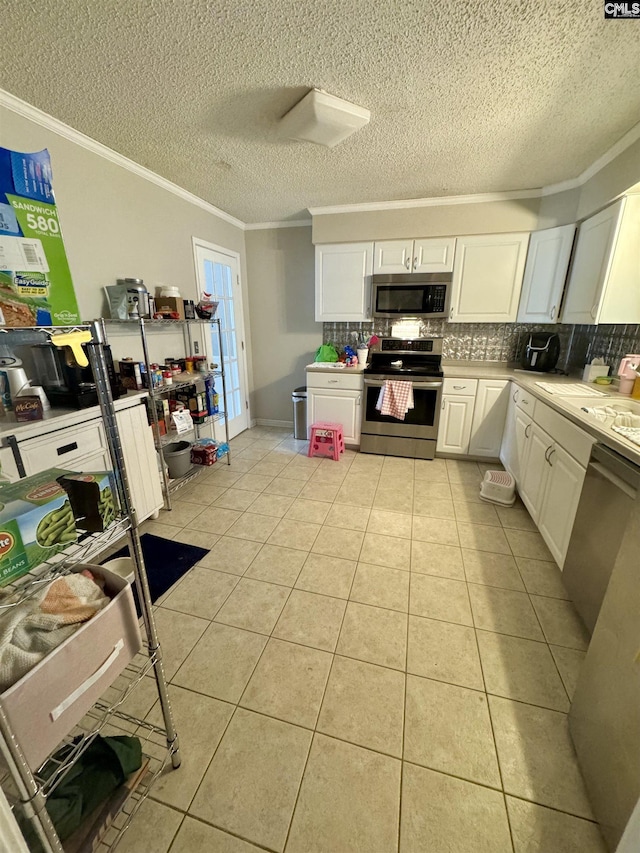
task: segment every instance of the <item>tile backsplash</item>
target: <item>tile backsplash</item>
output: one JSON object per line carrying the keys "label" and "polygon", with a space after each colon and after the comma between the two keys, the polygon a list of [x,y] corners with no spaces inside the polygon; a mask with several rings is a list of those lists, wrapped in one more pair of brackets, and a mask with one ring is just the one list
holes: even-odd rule
{"label": "tile backsplash", "polygon": [[[540,325],[509,323],[486,323],[466,324],[450,323],[443,319],[421,321],[421,337],[443,337],[443,358],[463,361],[520,362],[528,334],[533,331],[556,332],[560,336],[561,353],[557,368],[571,372],[582,368],[584,364],[597,357],[602,358],[611,368],[611,373],[615,374],[621,358],[627,354],[640,352],[640,325]],[[383,319],[368,323],[323,323],[323,341],[332,343],[339,349],[354,343],[353,332],[366,340],[374,333],[380,337],[390,336],[391,321]]]}

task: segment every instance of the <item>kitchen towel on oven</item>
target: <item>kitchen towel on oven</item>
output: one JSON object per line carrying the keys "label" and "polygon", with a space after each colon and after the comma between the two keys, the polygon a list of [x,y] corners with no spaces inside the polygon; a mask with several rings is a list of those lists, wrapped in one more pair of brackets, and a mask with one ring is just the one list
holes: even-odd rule
{"label": "kitchen towel on oven", "polygon": [[407,380],[386,380],[381,390],[376,404],[376,408],[383,415],[390,416],[400,420],[404,420],[407,412],[414,407],[413,390],[413,386],[411,382]]}

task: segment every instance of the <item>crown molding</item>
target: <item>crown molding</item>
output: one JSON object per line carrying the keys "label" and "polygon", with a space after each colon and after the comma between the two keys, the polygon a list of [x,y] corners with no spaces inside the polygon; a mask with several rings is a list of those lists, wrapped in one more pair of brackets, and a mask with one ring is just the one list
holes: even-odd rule
{"label": "crown molding", "polygon": [[312,227],[312,221],[310,218],[303,220],[279,221],[245,224],[244,228],[247,231],[273,229],[301,227]]}
{"label": "crown molding", "polygon": [[158,186],[163,189],[244,231],[245,226],[243,222],[199,197],[141,165],[133,161],[39,109],[0,88],[0,105],[32,121],[37,124]]}
{"label": "crown molding", "polygon": [[421,208],[435,206],[482,203],[529,198],[537,198],[541,196],[541,188],[454,196],[436,197],[379,202],[351,204],[308,208],[312,216],[342,213],[349,213]]}
{"label": "crown molding", "polygon": [[542,188],[542,195],[546,196],[577,188],[583,185],[628,148],[640,139],[640,122],[630,129],[626,134],[598,159],[580,174],[577,178],[546,186]]}

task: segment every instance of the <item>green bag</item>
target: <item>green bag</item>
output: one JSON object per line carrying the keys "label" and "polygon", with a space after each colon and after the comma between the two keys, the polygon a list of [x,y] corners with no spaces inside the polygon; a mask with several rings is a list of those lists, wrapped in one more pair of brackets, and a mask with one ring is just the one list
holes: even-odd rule
{"label": "green bag", "polygon": [[336,348],[330,343],[324,344],[319,347],[316,353],[315,362],[338,362],[338,354]]}

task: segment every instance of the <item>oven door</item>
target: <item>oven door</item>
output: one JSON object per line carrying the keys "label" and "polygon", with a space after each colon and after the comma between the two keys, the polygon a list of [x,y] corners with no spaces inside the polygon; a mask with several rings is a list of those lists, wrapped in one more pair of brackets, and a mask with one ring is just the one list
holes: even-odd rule
{"label": "oven door", "polygon": [[[426,439],[436,439],[441,405],[442,380],[425,381],[417,380],[413,382],[414,408],[407,411],[404,421],[389,416],[383,415],[377,410],[376,406],[385,378],[364,376],[364,398],[362,410],[362,433],[367,434]],[[408,378],[400,381],[412,381]]]}

